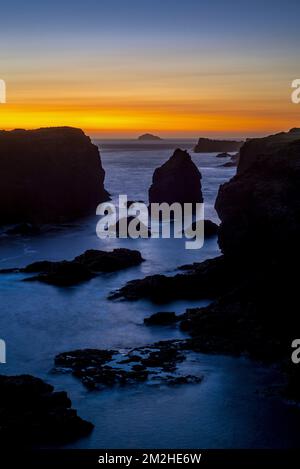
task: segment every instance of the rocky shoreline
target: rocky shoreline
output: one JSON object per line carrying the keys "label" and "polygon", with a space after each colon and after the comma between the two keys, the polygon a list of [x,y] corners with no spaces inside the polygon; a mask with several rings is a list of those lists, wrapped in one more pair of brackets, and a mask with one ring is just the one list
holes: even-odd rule
{"label": "rocky shoreline", "polygon": [[[148,383],[175,385],[202,383],[204,376],[181,374],[179,367],[191,352],[215,354],[244,355],[281,369],[286,386],[280,390],[284,398],[300,401],[300,371],[291,361],[291,343],[300,327],[300,317],[294,306],[298,304],[297,269],[300,256],[298,245],[300,232],[300,129],[262,139],[249,140],[240,149],[237,175],[220,187],[215,206],[221,222],[220,226],[210,226],[213,235],[217,234],[221,255],[203,262],[180,266],[175,276],[153,275],[129,282],[110,295],[110,300],[135,301],[145,298],[159,304],[181,299],[210,300],[209,306],[189,309],[177,316],[174,312],[160,311],[145,319],[145,327],[178,327],[188,335],[186,339],[163,341],[126,351],[94,349],[71,350],[55,356],[55,373],[70,373],[91,390]],[[26,415],[25,424],[29,429],[29,439],[40,436],[50,439],[64,435],[71,438],[90,433],[92,426],[77,417],[65,393],[54,393],[53,388],[34,377],[0,377],[0,390],[4,392],[9,412],[0,411],[1,428],[11,436],[15,414],[13,396],[25,395],[26,399],[18,411],[19,416]],[[75,285],[104,272],[113,272],[144,262],[140,252],[122,249],[109,252],[90,250],[70,261],[42,261],[31,264],[24,268],[6,269],[1,273],[17,272],[35,275],[25,281],[39,281],[59,286]],[[188,163],[189,169],[195,177],[192,196],[194,203],[202,200],[200,173],[196,171],[187,152],[181,152],[175,162],[171,159],[155,173],[151,193],[155,199],[164,200],[165,196],[161,188],[181,176],[180,163]],[[168,200],[184,202],[183,185],[175,188]],[[60,426],[58,433],[54,435],[58,421]],[[39,428],[39,436],[34,432]]]}

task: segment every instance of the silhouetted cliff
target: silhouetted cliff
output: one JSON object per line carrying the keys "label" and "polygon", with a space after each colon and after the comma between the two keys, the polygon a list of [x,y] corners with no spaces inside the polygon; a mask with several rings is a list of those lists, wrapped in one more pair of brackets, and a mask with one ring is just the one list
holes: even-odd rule
{"label": "silhouetted cliff", "polygon": [[199,138],[198,142],[194,149],[194,152],[198,153],[231,152],[236,152],[240,149],[244,142],[242,141],[219,140],[215,140],[207,138]]}
{"label": "silhouetted cliff", "polygon": [[47,128],[35,130],[28,130],[0,131],[0,217],[1,223],[19,222],[23,221],[43,223],[64,221],[95,212],[97,206],[100,202],[108,199],[108,194],[104,188],[104,181],[105,173],[102,167],[98,149],[80,129],[63,127],[59,128]]}

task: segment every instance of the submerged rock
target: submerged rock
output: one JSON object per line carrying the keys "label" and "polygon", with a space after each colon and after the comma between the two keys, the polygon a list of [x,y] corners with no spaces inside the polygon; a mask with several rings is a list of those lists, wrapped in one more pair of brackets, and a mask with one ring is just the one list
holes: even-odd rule
{"label": "submerged rock", "polygon": [[68,286],[77,284],[91,279],[100,273],[108,272],[112,272],[138,265],[144,261],[139,251],[120,248],[110,252],[97,250],[87,250],[81,255],[76,257],[71,261],[40,261],[30,264],[24,268],[16,269],[17,268],[0,270],[0,273],[11,273],[15,272],[30,273],[37,273],[38,275],[24,279],[26,281],[38,281],[58,286]]}
{"label": "submerged rock", "polygon": [[232,156],[228,153],[226,152],[222,152],[216,155],[217,158],[227,158]]}
{"label": "submerged rock", "polygon": [[186,203],[199,203],[203,202],[203,199],[201,187],[201,174],[196,166],[193,162],[188,152],[177,148],[174,153],[168,161],[154,171],[152,184],[149,190],[149,203],[161,203],[165,202],[169,204],[176,202],[181,204]]}
{"label": "submerged rock", "polygon": [[193,377],[180,374],[177,369],[177,365],[184,361],[186,357],[180,344],[180,341],[162,341],[151,345],[137,348],[121,353],[117,351],[88,349],[78,350],[68,352],[58,355],[55,359],[56,372],[65,371],[69,371],[76,377],[80,379],[85,386],[92,390],[101,389],[114,386],[139,384],[141,382],[154,380],[158,383],[174,385],[185,384],[189,384],[200,382],[202,378]]}
{"label": "submerged rock", "polygon": [[13,376],[8,376],[0,375],[0,393],[1,397],[0,408],[0,436],[2,443],[26,444],[31,445],[39,443],[65,443],[87,435],[93,430],[93,425],[79,417],[74,409],[71,408],[71,402],[65,392],[55,392],[53,387],[40,379],[29,375]]}
{"label": "submerged rock", "polygon": [[244,142],[243,141],[225,140],[218,140],[206,138],[199,138],[198,142],[194,149],[194,153],[203,153],[228,152],[232,152],[239,151]]}
{"label": "submerged rock", "polygon": [[1,176],[0,193],[0,216],[1,224],[17,223],[21,222],[30,223],[42,223],[61,222],[83,216],[91,213],[95,213],[97,205],[109,198],[104,186],[104,171],[102,167],[98,149],[80,129],[65,127],[32,130],[0,131],[0,172]]}

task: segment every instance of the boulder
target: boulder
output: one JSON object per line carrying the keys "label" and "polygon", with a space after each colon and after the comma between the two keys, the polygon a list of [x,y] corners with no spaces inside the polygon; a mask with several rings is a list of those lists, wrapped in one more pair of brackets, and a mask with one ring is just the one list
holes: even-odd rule
{"label": "boulder", "polygon": [[149,190],[149,203],[161,203],[166,202],[170,204],[177,202],[181,204],[186,203],[199,203],[203,202],[203,199],[201,187],[201,173],[193,162],[188,152],[177,148],[168,161],[154,171],[152,184]]}
{"label": "boulder", "polygon": [[98,149],[80,129],[66,127],[31,130],[0,131],[0,172],[1,176],[0,193],[0,224],[19,223],[42,223],[61,222],[94,213],[98,204],[103,201],[108,200],[108,194],[104,188],[104,174]]}

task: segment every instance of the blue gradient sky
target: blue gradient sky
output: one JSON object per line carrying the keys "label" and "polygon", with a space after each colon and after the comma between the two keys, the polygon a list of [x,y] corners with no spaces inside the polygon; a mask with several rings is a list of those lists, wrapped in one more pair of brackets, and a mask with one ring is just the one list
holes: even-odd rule
{"label": "blue gradient sky", "polygon": [[39,125],[79,125],[92,132],[107,135],[133,135],[142,131],[157,131],[163,134],[197,135],[200,131],[218,135],[260,134],[297,124],[299,110],[289,102],[290,82],[300,75],[300,37],[299,32],[300,2],[295,0],[251,1],[239,0],[187,1],[99,0],[87,0],[80,2],[66,0],[46,2],[30,0],[24,2],[13,0],[1,6],[0,51],[0,77],[7,81],[9,104],[0,110],[0,127],[10,128],[27,123],[31,127]]}

